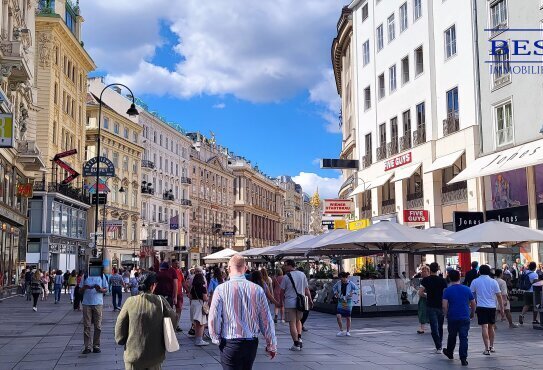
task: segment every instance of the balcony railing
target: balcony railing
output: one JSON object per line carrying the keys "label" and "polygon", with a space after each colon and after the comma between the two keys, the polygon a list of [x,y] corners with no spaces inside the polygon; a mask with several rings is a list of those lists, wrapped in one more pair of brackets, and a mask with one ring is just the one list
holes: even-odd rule
{"label": "balcony railing", "polygon": [[53,0],[40,0],[38,4],[38,15],[50,15],[55,14],[55,1]]}
{"label": "balcony railing", "polygon": [[33,187],[33,191],[46,191],[50,193],[58,193],[83,203],[89,203],[89,199],[88,195],[84,193],[81,189],[75,188],[70,185],[65,185],[54,182],[55,183],[49,182],[39,181],[35,181]]}
{"label": "balcony railing", "polygon": [[377,161],[378,161],[382,160],[386,158],[386,145],[385,143],[381,143],[381,146],[377,148]]}
{"label": "balcony railing", "polygon": [[191,178],[185,177],[180,177],[180,182],[183,184],[191,184]]}
{"label": "balcony railing", "polygon": [[387,156],[389,157],[398,153],[398,139],[396,136],[395,140],[393,137],[393,141],[389,142],[387,145]]}
{"label": "balcony railing", "polygon": [[192,204],[191,200],[185,199],[181,199],[180,202],[181,205],[186,206],[192,206]]}
{"label": "balcony railing", "polygon": [[370,204],[366,204],[361,207],[361,210],[364,211],[371,211],[372,207],[371,202]]}
{"label": "balcony railing", "polygon": [[141,193],[144,194],[154,195],[154,189],[149,187],[143,186],[141,186]]}
{"label": "balcony railing", "polygon": [[453,203],[462,202],[467,200],[467,182],[465,181],[456,183],[442,186],[442,192],[441,196],[442,204],[448,204]]}
{"label": "balcony railing", "polygon": [[372,162],[372,157],[371,153],[369,153],[365,155],[362,160],[363,168],[367,168],[371,166]]}
{"label": "balcony railing", "polygon": [[149,160],[142,160],[141,165],[142,168],[146,168],[153,169],[155,168],[154,162],[153,162]]}
{"label": "balcony railing", "polygon": [[387,200],[383,200],[381,203],[381,213],[384,214],[390,214],[395,212],[395,199],[391,199]]}
{"label": "balcony railing", "polygon": [[163,195],[163,199],[165,200],[172,201],[175,199],[173,194],[169,192],[165,192]]}
{"label": "balcony railing", "polygon": [[459,130],[459,117],[457,112],[453,112],[448,114],[447,118],[443,121],[443,135],[446,136],[456,132]]}
{"label": "balcony railing", "polygon": [[425,125],[420,125],[413,133],[413,146],[417,146],[425,143],[426,141],[426,130]]}
{"label": "balcony railing", "polygon": [[493,73],[494,79],[494,88],[497,88],[506,84],[510,82],[511,80],[511,75],[510,73],[506,73],[505,68],[510,68],[509,64],[506,65],[505,63],[500,63],[500,65],[497,65],[492,68],[502,68],[503,72],[504,73],[498,74],[500,73]]}
{"label": "balcony railing", "polygon": [[407,194],[406,198],[407,202],[407,209],[414,209],[423,208],[424,204],[423,199],[423,192],[421,191],[419,192],[414,193],[410,194]]}
{"label": "balcony railing", "polygon": [[410,149],[411,149],[411,131],[407,131],[409,132],[405,132],[403,137],[400,138],[400,151],[404,151]]}

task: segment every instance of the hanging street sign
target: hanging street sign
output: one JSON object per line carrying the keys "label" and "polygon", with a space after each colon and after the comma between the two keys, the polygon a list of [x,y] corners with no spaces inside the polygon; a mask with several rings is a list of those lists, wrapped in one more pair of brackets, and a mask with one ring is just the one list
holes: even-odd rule
{"label": "hanging street sign", "polygon": [[115,167],[113,163],[106,157],[100,156],[99,158],[95,157],[91,158],[90,160],[86,162],[83,168],[83,176],[87,177],[90,176],[97,176],[97,165],[99,160],[100,166],[99,176],[108,177],[115,177]]}
{"label": "hanging street sign", "polygon": [[0,114],[0,148],[13,148],[14,142],[14,135],[13,114]]}
{"label": "hanging street sign", "polygon": [[[110,190],[106,184],[106,181],[101,179],[98,185],[98,192],[101,193],[106,193],[110,192]],[[92,194],[96,193],[96,182],[93,182],[88,189],[89,193]]]}
{"label": "hanging street sign", "polygon": [[65,185],[70,183],[71,182],[80,175],[77,171],[76,171],[69,165],[65,162],[60,159],[66,157],[76,154],[77,154],[77,149],[72,149],[61,153],[59,153],[54,156],[52,161],[67,172],[70,173],[68,177],[61,181],[61,184]]}

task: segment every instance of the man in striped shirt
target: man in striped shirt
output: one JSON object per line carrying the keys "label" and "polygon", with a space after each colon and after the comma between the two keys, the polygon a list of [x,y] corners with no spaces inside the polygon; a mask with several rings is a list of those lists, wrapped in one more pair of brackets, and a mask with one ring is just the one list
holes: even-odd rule
{"label": "man in striped shirt", "polygon": [[272,360],[275,356],[277,344],[273,320],[264,291],[261,287],[245,279],[246,264],[243,256],[236,254],[229,260],[230,280],[218,286],[214,292],[209,314],[209,332],[212,339],[215,344],[219,343],[219,348],[221,352],[221,363],[224,370],[251,370],[255,359],[258,346],[258,336],[261,332],[266,341],[266,351]]}

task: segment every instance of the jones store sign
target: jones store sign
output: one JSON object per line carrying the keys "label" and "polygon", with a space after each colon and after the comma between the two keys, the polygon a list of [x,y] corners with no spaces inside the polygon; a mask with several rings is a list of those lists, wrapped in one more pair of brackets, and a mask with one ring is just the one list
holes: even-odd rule
{"label": "jones store sign", "polygon": [[324,214],[333,215],[352,214],[352,207],[353,203],[351,200],[335,199],[324,199]]}
{"label": "jones store sign", "polygon": [[409,152],[394,158],[385,161],[385,171],[387,171],[403,166],[412,162],[412,154],[413,153]]}
{"label": "jones store sign", "polygon": [[404,222],[429,222],[429,212],[426,210],[404,210],[403,212],[404,218]]}

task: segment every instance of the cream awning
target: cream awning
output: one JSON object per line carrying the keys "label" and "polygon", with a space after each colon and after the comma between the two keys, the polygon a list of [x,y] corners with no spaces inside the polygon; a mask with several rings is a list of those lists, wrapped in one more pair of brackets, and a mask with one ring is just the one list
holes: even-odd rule
{"label": "cream awning", "polygon": [[410,178],[420,167],[422,163],[418,163],[418,164],[407,166],[396,170],[393,181],[395,182]]}
{"label": "cream awning", "polygon": [[366,190],[371,190],[369,189],[377,188],[384,185],[385,183],[391,179],[394,174],[395,173],[391,172],[376,178],[376,179],[372,181]]}
{"label": "cream awning", "polygon": [[360,194],[369,189],[369,186],[372,184],[369,182],[363,182],[363,183],[357,186],[347,197],[347,198],[351,198],[359,194]]}
{"label": "cream awning", "polygon": [[445,168],[450,167],[464,154],[465,150],[461,150],[446,155],[441,157],[436,158],[436,160],[429,167],[425,169],[424,173],[428,173],[431,172]]}
{"label": "cream awning", "polygon": [[543,140],[536,141],[521,145],[489,155],[479,158],[473,162],[464,170],[449,182],[449,184],[476,178],[495,174],[536,165],[543,163]]}

